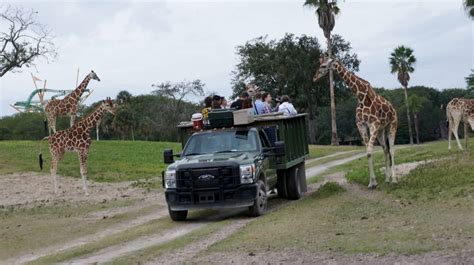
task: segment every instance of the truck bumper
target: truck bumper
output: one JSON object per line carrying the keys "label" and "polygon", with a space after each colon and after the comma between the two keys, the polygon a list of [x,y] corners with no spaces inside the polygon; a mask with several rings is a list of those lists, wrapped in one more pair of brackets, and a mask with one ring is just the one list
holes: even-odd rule
{"label": "truck bumper", "polygon": [[172,210],[206,209],[215,208],[234,208],[252,206],[257,196],[258,189],[258,185],[256,184],[248,184],[240,186],[234,189],[227,189],[219,190],[221,189],[205,190],[185,191],[181,191],[178,189],[169,189],[165,191],[165,195],[167,203]]}

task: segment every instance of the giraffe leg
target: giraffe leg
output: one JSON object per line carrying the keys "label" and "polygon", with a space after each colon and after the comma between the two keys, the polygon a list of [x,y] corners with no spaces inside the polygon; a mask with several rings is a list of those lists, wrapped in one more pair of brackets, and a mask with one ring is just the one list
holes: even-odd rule
{"label": "giraffe leg", "polygon": [[391,174],[391,162],[390,158],[389,147],[387,143],[387,136],[385,130],[381,130],[381,132],[377,135],[377,139],[382,148],[383,148],[385,161],[385,174],[386,178],[385,180],[386,182],[390,182]]}
{"label": "giraffe leg", "polygon": [[363,140],[364,144],[366,147],[367,149],[368,142],[369,140],[367,131],[368,129],[366,125],[358,122],[357,124],[356,124],[360,134]]}
{"label": "giraffe leg", "polygon": [[369,170],[370,179],[368,187],[370,189],[374,189],[376,188],[378,184],[377,185],[376,177],[374,172],[373,159],[372,155],[373,151],[373,147],[375,143],[377,136],[379,125],[374,123],[370,125],[370,136],[369,141],[367,147],[367,154]]}
{"label": "giraffe leg", "polygon": [[452,132],[454,135],[456,139],[458,146],[459,149],[462,150],[463,150],[462,145],[461,147],[460,141],[458,135],[458,129],[460,121],[459,119],[454,119],[454,123],[452,128]]}
{"label": "giraffe leg", "polygon": [[80,167],[80,171],[83,182],[83,189],[85,193],[86,196],[89,196],[89,194],[87,186],[87,157],[88,155],[86,150],[85,150],[78,152],[79,157]]}
{"label": "giraffe leg", "polygon": [[52,159],[51,164],[51,170],[50,168],[52,178],[54,193],[56,195],[58,195],[58,190],[57,171],[58,165],[60,158],[60,154],[51,154]]}
{"label": "giraffe leg", "polygon": [[451,141],[452,127],[453,121],[451,117],[448,117],[448,124],[449,122],[448,129],[448,150],[451,150]]}
{"label": "giraffe leg", "polygon": [[56,116],[54,115],[53,114],[50,118],[50,128],[52,129],[53,133],[56,133]]}
{"label": "giraffe leg", "polygon": [[465,147],[467,151],[468,143],[468,138],[469,136],[468,131],[468,127],[469,125],[467,121],[465,121],[464,124],[464,131]]}
{"label": "giraffe leg", "polygon": [[395,140],[397,128],[397,122],[395,121],[390,124],[390,126],[389,130],[387,134],[388,140],[388,147],[390,156],[391,164],[390,162],[391,168],[391,182],[393,183],[397,183],[398,181],[395,171],[395,158],[394,160],[395,152]]}

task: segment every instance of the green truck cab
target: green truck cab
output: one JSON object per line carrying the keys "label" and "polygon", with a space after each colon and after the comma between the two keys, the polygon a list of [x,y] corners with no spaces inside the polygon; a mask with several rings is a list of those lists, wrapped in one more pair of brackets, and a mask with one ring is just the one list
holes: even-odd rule
{"label": "green truck cab", "polygon": [[[306,113],[288,117],[280,115],[256,116],[253,122],[236,126],[232,122],[223,126],[209,126],[204,129],[194,129],[191,124],[182,124],[178,126],[183,149],[180,154],[174,155],[171,149],[164,150],[164,162],[170,164],[162,174],[163,185],[171,219],[177,221],[186,220],[188,210],[196,209],[248,207],[250,216],[259,216],[265,213],[267,205],[267,196],[269,192],[276,191],[279,197],[291,199],[299,199],[306,190],[305,160],[308,156]],[[173,157],[179,157],[176,162]]]}

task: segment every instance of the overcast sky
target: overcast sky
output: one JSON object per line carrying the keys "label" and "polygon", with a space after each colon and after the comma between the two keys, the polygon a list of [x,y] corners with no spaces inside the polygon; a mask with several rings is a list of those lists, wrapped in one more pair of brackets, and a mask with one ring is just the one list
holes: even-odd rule
{"label": "overcast sky", "polygon": [[[101,82],[91,81],[89,87],[95,90],[86,105],[108,96],[115,97],[120,90],[127,90],[134,95],[147,94],[153,90],[151,83],[200,79],[206,84],[206,89],[227,96],[231,95],[230,81],[231,73],[238,61],[234,48],[256,37],[267,35],[269,39],[281,39],[287,31],[296,35],[304,34],[317,37],[321,44],[325,46],[323,35],[313,10],[303,7],[304,0],[270,1],[263,0],[243,1],[84,1],[10,1],[10,3],[39,11],[37,20],[51,29],[56,37],[54,41],[58,48],[58,58],[51,62],[38,61],[35,68],[23,69],[19,72],[6,74],[0,81],[0,116],[16,113],[8,104],[25,100],[34,88],[30,73],[47,80],[47,87],[54,89],[75,89],[77,68],[80,68],[79,81],[93,69],[101,79]],[[468,19],[462,7],[462,0],[398,1],[381,0],[363,1],[347,0],[338,2],[342,12],[337,18],[333,33],[338,34],[351,43],[353,50],[361,60],[359,75],[377,87],[396,88],[400,86],[395,75],[390,74],[388,58],[397,45],[411,46],[417,59],[415,71],[411,76],[410,86],[423,85],[438,89],[458,87],[466,88],[465,78],[474,67],[473,59],[474,49],[472,20]]]}

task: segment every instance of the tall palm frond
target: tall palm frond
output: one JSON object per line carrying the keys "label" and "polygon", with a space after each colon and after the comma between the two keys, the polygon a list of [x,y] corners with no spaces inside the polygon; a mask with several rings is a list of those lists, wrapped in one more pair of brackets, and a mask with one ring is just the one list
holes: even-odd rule
{"label": "tall palm frond", "polygon": [[339,14],[340,10],[337,5],[337,1],[319,0],[306,0],[304,5],[316,9],[316,14],[318,18],[318,23],[320,27],[323,31],[326,38],[330,38],[330,34],[333,29],[335,25],[335,15]]}

